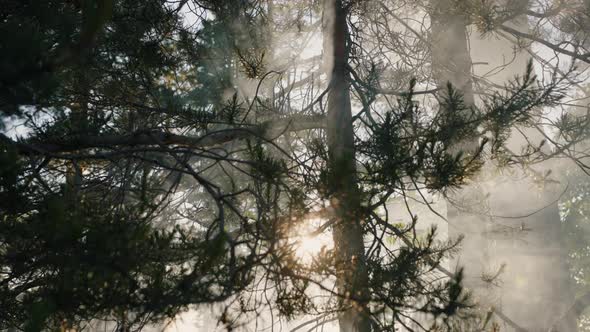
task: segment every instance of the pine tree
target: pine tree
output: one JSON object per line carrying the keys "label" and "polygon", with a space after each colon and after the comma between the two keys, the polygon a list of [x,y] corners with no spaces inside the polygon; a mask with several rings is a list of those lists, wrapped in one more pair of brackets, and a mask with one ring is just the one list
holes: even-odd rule
{"label": "pine tree", "polygon": [[[408,200],[425,192],[443,195],[466,186],[489,159],[497,159],[513,125],[534,125],[534,108],[557,106],[563,96],[563,80],[540,85],[530,64],[502,90],[488,90],[481,104],[474,105],[464,68],[453,72],[463,77],[458,81],[441,74],[436,90],[424,90],[428,67],[407,68],[391,66],[390,57],[407,51],[400,42],[389,51],[371,36],[370,24],[388,24],[370,10],[393,15],[385,3],[335,0],[288,3],[277,1],[115,1],[11,1],[1,19],[0,106],[5,131],[0,135],[0,266],[1,327],[34,330],[67,328],[102,319],[117,321],[119,331],[139,330],[147,323],[169,319],[193,305],[222,302],[224,309],[218,319],[229,330],[262,311],[287,319],[311,315],[318,325],[329,319],[338,319],[341,331],[453,330],[471,311],[461,269],[450,271],[442,265],[456,251],[459,240],[437,238],[436,229],[419,232],[418,217],[387,208],[392,199]],[[331,234],[334,243],[307,261],[298,256],[299,237]],[[323,56],[301,57],[305,41],[323,39]],[[460,146],[474,137],[490,137],[466,151]],[[418,97],[438,93],[439,99],[434,105]]]}

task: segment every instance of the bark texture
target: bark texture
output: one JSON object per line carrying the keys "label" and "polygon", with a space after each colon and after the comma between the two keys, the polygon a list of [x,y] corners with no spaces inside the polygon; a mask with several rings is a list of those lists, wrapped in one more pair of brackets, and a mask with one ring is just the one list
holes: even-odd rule
{"label": "bark texture", "polygon": [[329,188],[331,195],[331,203],[334,209],[336,221],[333,232],[337,261],[337,286],[342,298],[343,311],[339,318],[340,332],[363,332],[372,331],[366,304],[368,296],[367,282],[368,278],[360,210],[360,198],[356,172],[354,137],[349,89],[350,83],[347,67],[349,50],[347,44],[348,34],[346,13],[341,0],[324,0],[324,48],[326,68],[331,68],[327,115],[327,140],[329,156],[328,164],[329,172]]}

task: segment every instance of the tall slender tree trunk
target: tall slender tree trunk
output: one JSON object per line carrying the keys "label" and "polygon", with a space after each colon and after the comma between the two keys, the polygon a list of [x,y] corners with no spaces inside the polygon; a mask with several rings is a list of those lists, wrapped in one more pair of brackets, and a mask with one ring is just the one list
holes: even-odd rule
{"label": "tall slender tree trunk", "polygon": [[333,235],[336,253],[337,286],[342,298],[343,311],[339,318],[340,332],[364,332],[371,331],[370,319],[367,312],[368,278],[360,210],[360,198],[356,172],[354,137],[349,89],[350,84],[347,66],[349,50],[347,41],[348,33],[345,10],[341,0],[324,0],[324,46],[325,60],[330,64],[326,67],[331,68],[327,115],[327,140],[329,156],[328,164],[329,172],[329,188],[331,195],[331,202],[336,220],[333,229]]}
{"label": "tall slender tree trunk", "polygon": [[[561,241],[560,219],[556,199],[559,193],[550,187],[540,188],[531,176],[518,169],[512,169],[513,176],[496,177],[475,187],[466,188],[450,196],[451,200],[467,204],[467,210],[448,205],[449,235],[461,233],[465,235],[458,263],[465,267],[467,287],[473,289],[476,297],[482,300],[481,304],[493,306],[501,310],[520,326],[530,331],[547,331],[563,313],[571,299],[571,290],[565,253]],[[432,58],[435,77],[442,89],[448,81],[462,92],[466,103],[473,104],[476,100],[473,91],[472,72],[483,74],[500,65],[502,60],[509,62],[508,66],[498,74],[487,78],[490,82],[500,85],[522,73],[529,58],[524,51],[514,54],[514,45],[506,40],[485,38],[475,32],[469,36],[466,18],[459,13],[449,15],[453,0],[433,1],[432,26]],[[522,127],[520,131],[514,130],[509,143],[511,149],[518,153],[527,142],[539,143],[543,136]],[[477,147],[479,141],[475,138],[464,142],[455,148],[468,152]],[[505,267],[496,282],[500,287],[484,282],[483,276],[493,276],[505,263]],[[559,332],[576,332],[575,321],[561,322]],[[518,30],[528,30],[527,21],[517,19],[510,23]],[[469,197],[471,202],[483,205],[469,213],[469,201],[463,197]],[[472,55],[478,63],[487,64],[479,70],[472,68]],[[536,168],[537,174],[544,174],[548,169],[546,164]]]}
{"label": "tall slender tree trunk", "polygon": [[[573,301],[573,295],[567,262],[567,252],[563,244],[560,215],[557,202],[566,184],[543,183],[539,181],[554,165],[544,163],[532,166],[527,171],[516,167],[492,179],[485,186],[489,194],[490,209],[493,216],[488,239],[494,243],[492,256],[495,262],[507,264],[505,270],[501,277],[501,302],[499,307],[517,323],[530,331],[547,331],[564,313]],[[488,64],[474,69],[475,75],[481,75],[498,66],[505,65],[505,69],[485,78],[492,83],[501,85],[523,71],[530,57],[525,49],[515,50],[514,42],[502,38],[496,39],[482,37],[477,33],[473,33],[471,40],[473,60],[478,62]],[[528,144],[539,147],[544,137],[536,128],[514,128],[507,145],[510,150],[518,154]],[[530,33],[529,23],[526,17],[520,16],[506,23],[513,28],[526,33]],[[575,319],[561,321],[558,332],[577,332]],[[544,145],[545,152],[549,153],[549,146]],[[551,174],[548,179],[556,179]]]}
{"label": "tall slender tree trunk", "polygon": [[[462,94],[466,106],[473,106],[475,100],[473,91],[472,74],[472,63],[470,53],[466,18],[463,13],[453,8],[454,0],[432,0],[431,25],[432,61],[433,74],[442,97],[448,97],[447,83],[449,83]],[[456,264],[464,268],[466,287],[474,292],[477,299],[490,298],[481,277],[488,267],[488,248],[486,236],[486,221],[482,214],[482,210],[486,205],[485,195],[477,184],[469,184],[460,189],[448,194],[447,213],[449,224],[449,237],[456,238],[463,234],[462,249],[457,258]],[[451,148],[452,153],[462,152],[466,154],[473,153],[479,148],[479,140],[476,136],[465,139]],[[470,117],[470,112],[466,111],[464,117]]]}
{"label": "tall slender tree trunk", "polygon": [[[77,82],[80,94],[77,101],[70,105],[71,112],[70,119],[70,123],[73,134],[78,135],[87,133],[89,125],[89,111],[88,107],[90,90],[88,79],[82,75],[78,75]],[[66,180],[66,194],[70,204],[74,207],[77,208],[82,185],[82,167],[74,160],[67,165]]]}

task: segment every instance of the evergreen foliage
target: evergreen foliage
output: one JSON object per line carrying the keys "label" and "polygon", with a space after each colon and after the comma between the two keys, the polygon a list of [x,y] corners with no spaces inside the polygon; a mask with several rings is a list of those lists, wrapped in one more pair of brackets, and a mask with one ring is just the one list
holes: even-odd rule
{"label": "evergreen foliage", "polygon": [[[444,195],[469,183],[489,159],[505,166],[541,157],[539,149],[519,158],[508,158],[504,146],[514,126],[535,126],[535,109],[554,106],[563,98],[564,80],[541,84],[534,75],[532,63],[502,89],[490,91],[480,105],[467,105],[460,91],[450,83],[445,91],[435,91],[438,103],[434,108],[418,100],[417,80],[406,81],[394,104],[380,99],[383,65],[370,59],[359,44],[350,43],[351,59],[346,68],[355,99],[362,107],[353,117],[355,155],[350,152],[342,163],[332,163],[326,133],[325,91],[301,104],[286,99],[296,88],[276,88],[285,72],[268,70],[273,23],[268,3],[260,1],[7,1],[0,16],[0,110],[4,131],[0,135],[0,329],[49,330],[82,325],[94,319],[115,320],[123,332],[172,317],[193,305],[223,302],[228,308],[219,319],[230,329],[262,305],[288,319],[309,315],[332,315],[347,310],[339,298],[351,298],[371,320],[374,331],[404,328],[453,330],[457,320],[465,319],[473,305],[463,285],[462,270],[448,271],[441,266],[455,251],[461,239],[439,240],[436,228],[420,233],[416,227],[417,217],[401,222],[383,212],[389,200],[426,192]],[[345,217],[359,220],[365,257],[368,293],[342,294],[327,285],[357,262],[341,262],[337,251],[353,244],[336,242],[335,248],[325,247],[307,263],[298,256],[295,235],[310,219],[322,221],[310,233],[316,235],[339,226],[333,213],[342,204],[350,207]],[[321,12],[317,1],[302,1],[297,5],[276,4],[274,8],[283,18],[274,26],[296,35],[317,25]],[[457,151],[456,146],[473,137],[484,137],[477,151]],[[354,189],[340,201],[334,195],[350,180]],[[345,2],[346,14],[361,12],[362,2]],[[481,18],[483,31],[496,27],[490,18]],[[243,91],[243,84],[256,87],[254,96]],[[297,33],[283,26],[292,20],[297,23]],[[316,89],[318,82],[311,79],[301,86]],[[349,39],[359,41],[363,37],[352,29]],[[495,17],[509,14],[492,7]]]}

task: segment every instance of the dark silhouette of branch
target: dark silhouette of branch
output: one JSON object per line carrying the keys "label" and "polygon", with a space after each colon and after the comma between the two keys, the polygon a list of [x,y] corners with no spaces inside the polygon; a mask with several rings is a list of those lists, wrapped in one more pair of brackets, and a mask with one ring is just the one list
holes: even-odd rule
{"label": "dark silhouette of branch", "polygon": [[311,129],[322,129],[325,125],[325,118],[319,114],[311,116],[294,116],[287,118],[266,121],[254,127],[244,127],[224,129],[213,131],[197,137],[188,136],[175,134],[159,130],[139,131],[128,134],[99,136],[83,135],[70,136],[65,139],[41,141],[15,141],[0,133],[0,141],[15,147],[20,154],[33,155],[54,154],[96,148],[113,148],[127,146],[149,146],[153,145],[180,146],[192,148],[201,148],[218,145],[237,140],[241,140],[254,137],[259,137],[273,139],[287,132]]}
{"label": "dark silhouette of branch", "polygon": [[590,54],[581,54],[562,48],[558,45],[552,43],[546,40],[530,34],[519,31],[513,28],[509,27],[505,25],[501,25],[501,29],[518,37],[527,39],[532,41],[537,42],[549,48],[558,53],[564,54],[569,56],[575,59],[588,63],[590,63]]}

